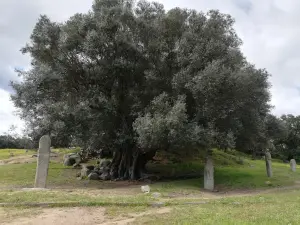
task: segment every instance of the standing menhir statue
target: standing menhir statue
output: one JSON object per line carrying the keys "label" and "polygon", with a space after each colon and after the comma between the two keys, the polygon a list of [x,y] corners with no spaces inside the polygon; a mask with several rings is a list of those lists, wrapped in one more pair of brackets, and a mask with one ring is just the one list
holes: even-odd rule
{"label": "standing menhir statue", "polygon": [[38,154],[37,165],[35,181],[35,188],[46,188],[46,183],[48,172],[50,157],[50,151],[51,141],[49,135],[45,135],[40,138],[39,145]]}
{"label": "standing menhir statue", "polygon": [[272,177],[273,176],[272,169],[272,162],[271,153],[270,153],[274,148],[273,142],[271,140],[269,141],[268,142],[267,148],[265,152],[265,157],[266,167],[267,175],[268,177]]}
{"label": "standing menhir statue", "polygon": [[209,151],[207,155],[205,164],[204,173],[204,189],[212,191],[214,190],[214,168],[212,156],[212,151]]}
{"label": "standing menhir statue", "polygon": [[290,162],[290,167],[293,172],[296,172],[296,163],[295,159],[291,159]]}
{"label": "standing menhir statue", "polygon": [[273,176],[272,169],[272,160],[271,155],[269,151],[268,150],[265,154],[266,167],[267,175],[268,177],[272,177]]}

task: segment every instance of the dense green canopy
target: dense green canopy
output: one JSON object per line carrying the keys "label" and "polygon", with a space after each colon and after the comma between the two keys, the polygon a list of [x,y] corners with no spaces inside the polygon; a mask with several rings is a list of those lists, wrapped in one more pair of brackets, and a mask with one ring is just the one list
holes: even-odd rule
{"label": "dense green canopy", "polygon": [[20,72],[23,78],[22,83],[12,83],[16,93],[11,97],[15,104],[21,111],[21,116],[26,120],[30,134],[33,138],[49,132],[57,144],[68,144],[74,142],[88,149],[111,149],[114,153],[111,174],[111,178],[137,179],[144,176],[146,162],[159,150],[171,151],[179,153],[217,147],[224,149],[236,147],[241,151],[251,151],[256,147],[257,139],[266,139],[265,119],[270,109],[270,99],[268,79],[269,75],[265,70],[259,69],[247,62],[240,49],[241,41],[233,30],[234,21],[232,17],[214,10],[207,13],[177,8],[165,12],[163,5],[141,1],[136,4],[130,0],[95,0],[91,11],[85,14],[76,14],[63,23],[52,22],[47,16],[41,16],[32,33],[30,41],[22,51],[31,55],[32,67],[29,71]]}

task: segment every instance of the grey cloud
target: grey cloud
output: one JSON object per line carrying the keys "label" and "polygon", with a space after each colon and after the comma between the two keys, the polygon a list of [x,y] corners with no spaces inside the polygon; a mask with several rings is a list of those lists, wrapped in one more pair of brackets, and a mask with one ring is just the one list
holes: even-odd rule
{"label": "grey cloud", "polygon": [[246,0],[233,0],[233,3],[239,8],[244,11],[248,14],[252,10],[253,6],[251,2],[252,1]]}
{"label": "grey cloud", "polygon": [[30,35],[40,14],[48,14],[53,20],[60,21],[66,19],[73,14],[81,10],[86,11],[90,8],[92,1],[70,0],[59,1],[57,0],[52,1],[44,0],[28,0],[24,1],[14,0],[2,0],[0,3],[0,74],[0,88],[10,91],[9,82],[11,80],[18,80],[18,75],[14,72],[14,68],[19,67],[27,67],[29,64],[29,57],[21,54],[20,50],[29,40]]}
{"label": "grey cloud", "polygon": [[1,1],[0,4],[0,50],[0,88],[9,91],[11,91],[9,84],[11,80],[18,80],[18,77],[14,70],[17,67],[26,67],[28,64],[28,57],[22,55],[19,50],[25,45],[30,35],[30,31],[33,27],[36,20],[36,15],[38,15],[38,8],[34,5],[32,1],[23,1],[11,0],[9,1]]}
{"label": "grey cloud", "polygon": [[86,12],[91,6],[93,0],[67,0],[61,1],[55,0],[51,1],[47,0],[1,0],[0,3],[0,124],[0,134],[7,130],[11,124],[15,124],[21,129],[25,124],[13,113],[15,110],[12,104],[9,100],[9,94],[13,91],[9,84],[11,80],[18,80],[20,79],[14,71],[15,68],[27,68],[30,64],[30,58],[21,54],[20,50],[29,40],[30,35],[40,14],[47,14],[52,20],[61,21],[65,20],[76,12]]}

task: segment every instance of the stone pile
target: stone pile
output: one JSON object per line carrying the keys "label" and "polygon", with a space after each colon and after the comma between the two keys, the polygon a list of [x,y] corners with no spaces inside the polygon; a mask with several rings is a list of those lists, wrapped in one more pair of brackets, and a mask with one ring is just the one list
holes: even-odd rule
{"label": "stone pile", "polygon": [[99,164],[98,166],[89,166],[82,164],[81,166],[82,168],[80,173],[78,174],[79,178],[79,179],[83,179],[87,178],[90,180],[110,180],[111,176],[110,175],[110,169],[111,161],[106,159],[103,159]]}
{"label": "stone pile", "polygon": [[64,155],[63,159],[64,161],[64,166],[73,166],[75,167],[81,163],[81,159],[80,155],[79,155],[76,153],[71,153]]}

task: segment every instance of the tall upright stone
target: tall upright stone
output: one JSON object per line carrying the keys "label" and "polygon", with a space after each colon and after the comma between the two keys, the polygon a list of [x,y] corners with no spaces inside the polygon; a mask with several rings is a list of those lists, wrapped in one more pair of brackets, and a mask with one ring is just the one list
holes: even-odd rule
{"label": "tall upright stone", "polygon": [[211,154],[208,154],[206,158],[206,161],[204,171],[204,189],[212,191],[214,190],[214,168],[212,156]]}
{"label": "tall upright stone", "polygon": [[48,172],[50,157],[50,151],[51,141],[49,135],[45,135],[41,137],[39,143],[38,155],[36,172],[35,183],[35,188],[46,188],[46,183]]}
{"label": "tall upright stone", "polygon": [[265,154],[266,167],[267,175],[268,177],[272,177],[273,176],[272,169],[272,160],[271,155],[269,151],[268,150]]}
{"label": "tall upright stone", "polygon": [[291,159],[290,162],[290,166],[292,171],[295,172],[296,172],[296,163],[295,159]]}

